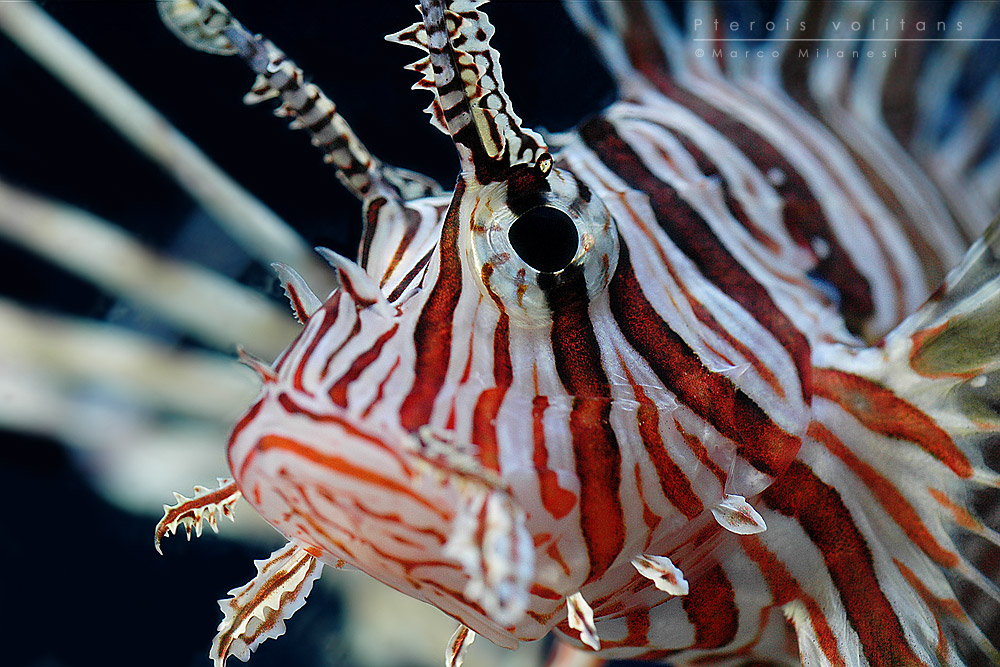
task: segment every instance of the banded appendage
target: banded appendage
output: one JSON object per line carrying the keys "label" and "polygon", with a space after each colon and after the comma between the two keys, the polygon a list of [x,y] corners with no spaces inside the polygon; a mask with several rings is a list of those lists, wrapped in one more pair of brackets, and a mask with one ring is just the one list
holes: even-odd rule
{"label": "banded appendage", "polygon": [[218,478],[219,487],[215,489],[201,486],[194,486],[195,496],[188,498],[178,493],[174,493],[177,502],[174,506],[164,505],[164,515],[155,527],[154,546],[162,556],[161,543],[163,537],[171,535],[183,527],[189,541],[193,530],[200,538],[205,522],[217,533],[219,515],[227,517],[233,522],[233,505],[243,496],[232,479]]}
{"label": "banded appendage", "polygon": [[484,184],[500,180],[511,166],[518,164],[533,164],[548,150],[540,134],[522,125],[504,88],[498,52],[489,44],[495,30],[486,14],[478,9],[486,0],[422,0],[419,8],[424,20],[386,37],[390,41],[418,48],[428,55],[406,67],[422,76],[412,88],[431,91],[435,97],[425,111],[430,115],[432,124],[454,140],[462,162],[462,173]]}
{"label": "banded appendage", "polygon": [[[218,602],[224,614],[209,652],[215,667],[223,667],[228,657],[232,655],[245,662],[264,640],[281,636],[285,631],[284,622],[304,605],[314,583],[321,575],[323,564],[305,549],[290,542],[263,560],[255,561],[257,575],[244,586],[229,591],[230,598]],[[156,526],[154,541],[156,549],[162,556],[161,539],[184,527],[189,541],[193,531],[199,537],[205,523],[218,533],[217,519],[221,515],[234,520],[232,507],[243,495],[231,479],[219,479],[219,489],[196,486],[194,498],[187,498],[175,492],[178,503],[172,506],[164,505],[165,515]]]}
{"label": "banded appendage", "polygon": [[301,69],[270,41],[260,35],[251,33],[220,3],[213,0],[175,0],[158,3],[160,14],[166,25],[188,45],[197,49],[223,55],[238,54],[257,75],[251,91],[244,98],[245,103],[254,104],[277,98],[281,103],[274,113],[279,117],[291,118],[291,129],[305,129],[310,133],[312,143],[322,151],[324,161],[335,166],[338,179],[348,190],[363,200],[376,196],[390,197],[402,201],[440,194],[443,190],[433,179],[418,173],[386,165],[371,154],[337,110],[336,106],[315,84],[307,83]]}
{"label": "banded appendage", "polygon": [[[345,187],[364,202],[364,226],[358,264],[391,293],[409,286],[419,268],[413,265],[427,259],[427,254],[442,213],[442,203],[433,200],[444,192],[434,180],[422,174],[385,164],[371,154],[337,110],[335,105],[315,84],[307,83],[304,73],[267,39],[249,32],[219,3],[212,0],[179,0],[158,4],[164,21],[190,46],[225,55],[238,54],[258,76],[245,100],[250,104],[270,99],[281,100],[275,115],[292,118],[292,129],[305,129],[312,135],[312,143],[324,152],[324,160],[336,167],[338,177]],[[281,279],[287,285],[287,269]],[[310,284],[321,284],[311,277]]]}
{"label": "banded appendage", "polygon": [[314,583],[322,575],[323,564],[306,550],[290,542],[266,559],[254,561],[258,574],[246,585],[229,591],[230,598],[218,601],[224,616],[212,644],[210,655],[216,667],[224,667],[227,658],[232,655],[244,662],[248,661],[252,652],[265,640],[279,637],[285,633],[285,621],[304,605]]}

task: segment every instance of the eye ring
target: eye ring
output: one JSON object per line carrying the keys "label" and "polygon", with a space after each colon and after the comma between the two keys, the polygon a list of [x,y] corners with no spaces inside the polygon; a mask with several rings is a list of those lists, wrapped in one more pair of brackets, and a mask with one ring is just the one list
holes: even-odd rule
{"label": "eye ring", "polygon": [[469,261],[482,290],[516,321],[546,323],[551,315],[546,295],[538,280],[549,282],[554,275],[557,279],[572,267],[581,268],[586,281],[588,295],[591,299],[605,289],[617,265],[619,237],[614,220],[602,201],[576,180],[569,172],[553,167],[546,180],[550,189],[532,194],[531,207],[518,206],[516,213],[508,204],[507,182],[497,182],[484,187],[479,194],[470,230]]}

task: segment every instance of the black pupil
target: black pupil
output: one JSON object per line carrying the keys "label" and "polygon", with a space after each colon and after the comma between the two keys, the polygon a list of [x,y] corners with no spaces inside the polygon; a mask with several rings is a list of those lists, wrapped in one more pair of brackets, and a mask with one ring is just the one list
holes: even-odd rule
{"label": "black pupil", "polygon": [[524,262],[541,273],[555,273],[567,267],[576,255],[578,247],[578,233],[575,225],[568,215],[557,209],[545,206],[541,206],[528,211],[516,219],[508,230],[508,238],[513,249]]}

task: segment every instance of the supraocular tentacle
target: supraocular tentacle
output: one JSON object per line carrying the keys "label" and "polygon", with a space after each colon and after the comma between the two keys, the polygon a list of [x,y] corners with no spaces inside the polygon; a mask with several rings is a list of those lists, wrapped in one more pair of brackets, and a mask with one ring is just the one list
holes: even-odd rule
{"label": "supraocular tentacle", "polygon": [[194,48],[222,55],[239,55],[258,76],[252,88],[243,100],[252,105],[273,98],[281,99],[275,115],[292,118],[291,129],[307,129],[312,136],[312,143],[324,152],[324,160],[336,166],[338,178],[347,189],[363,200],[377,193],[389,194],[402,201],[441,193],[442,189],[433,179],[418,173],[385,165],[370,153],[337,110],[335,104],[314,84],[306,83],[302,70],[268,39],[249,32],[222,4],[212,0],[175,0],[158,4],[160,14],[167,26],[186,43]]}

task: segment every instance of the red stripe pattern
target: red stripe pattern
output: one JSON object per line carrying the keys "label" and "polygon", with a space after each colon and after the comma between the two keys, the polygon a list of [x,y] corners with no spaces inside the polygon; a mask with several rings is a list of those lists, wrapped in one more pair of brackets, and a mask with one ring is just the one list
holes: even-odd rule
{"label": "red stripe pattern", "polygon": [[[375,194],[367,199],[361,268],[314,313],[231,438],[229,459],[242,492],[270,523],[325,562],[345,562],[436,606],[502,646],[539,638],[555,628],[569,640],[612,658],[664,658],[676,664],[767,664],[798,659],[836,666],[961,664],[957,645],[997,656],[962,610],[947,577],[960,577],[990,590],[951,539],[958,525],[990,539],[987,529],[963,509],[966,484],[986,478],[968,444],[996,422],[965,420],[931,383],[969,381],[971,377],[912,371],[910,349],[921,333],[901,329],[869,348],[927,295],[926,277],[951,254],[959,236],[908,214],[922,180],[899,173],[872,175],[873,162],[814,101],[803,106],[769,86],[781,71],[746,88],[743,79],[672,53],[666,14],[634,2],[610,20],[594,2],[569,5],[630,94],[548,147],[520,122],[503,90],[491,24],[473,1],[423,0],[424,21],[394,37],[429,54],[413,66],[433,95],[434,122],[454,140],[463,170],[452,195],[407,201]],[[920,197],[947,211],[926,189]]]}

